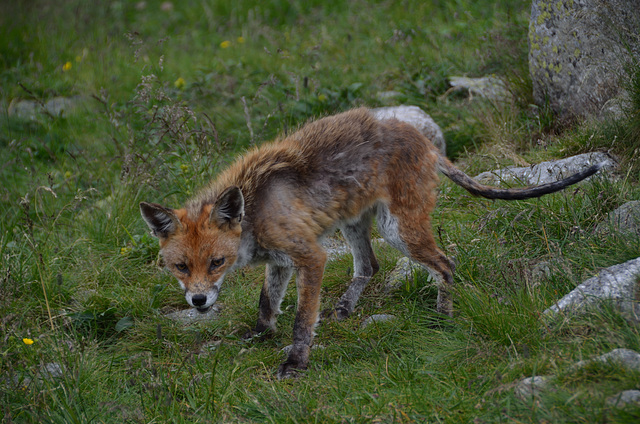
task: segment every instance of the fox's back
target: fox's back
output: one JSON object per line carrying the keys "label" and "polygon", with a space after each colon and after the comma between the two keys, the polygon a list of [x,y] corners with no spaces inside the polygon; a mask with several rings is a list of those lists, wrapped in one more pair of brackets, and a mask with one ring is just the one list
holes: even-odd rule
{"label": "fox's back", "polygon": [[[396,120],[379,121],[364,107],[308,123],[291,135],[253,149],[238,159],[217,178],[213,183],[186,206],[195,214],[199,213],[203,204],[211,203],[227,186],[240,186],[248,205],[266,197],[277,185],[281,190],[286,189],[299,198],[305,196],[306,202],[317,208],[344,208],[339,217],[346,218],[378,199],[388,197],[386,193],[391,180],[413,178],[425,172],[425,158],[433,154],[433,147],[414,127]],[[429,166],[434,171],[429,173],[435,178],[435,166]]]}

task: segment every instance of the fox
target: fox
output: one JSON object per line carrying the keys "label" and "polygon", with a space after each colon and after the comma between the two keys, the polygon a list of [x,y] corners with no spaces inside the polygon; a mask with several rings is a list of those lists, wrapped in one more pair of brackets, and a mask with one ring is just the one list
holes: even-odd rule
{"label": "fox", "polygon": [[142,217],[159,243],[163,261],[184,291],[187,303],[201,312],[209,311],[218,298],[225,276],[238,268],[265,263],[265,277],[258,300],[259,311],[256,325],[244,337],[264,336],[276,330],[276,321],[286,288],[296,271],[297,304],[291,349],[276,373],[279,378],[291,377],[308,367],[315,327],[320,319],[320,294],[327,254],[321,244],[323,239],[339,229],[350,247],[353,258],[353,274],[345,292],[326,316],[338,320],[347,318],[353,311],[364,289],[380,268],[371,245],[371,232],[374,219],[380,234],[387,243],[422,266],[433,275],[437,289],[436,311],[447,317],[453,316],[454,262],[438,248],[432,231],[431,214],[436,204],[440,172],[473,195],[492,199],[515,200],[532,198],[559,191],[596,173],[603,164],[593,165],[557,182],[522,188],[497,188],[481,184],[457,168],[416,127],[394,118],[379,120],[365,107],[308,122],[295,132],[247,151],[178,210],[143,201],[139,204]]}

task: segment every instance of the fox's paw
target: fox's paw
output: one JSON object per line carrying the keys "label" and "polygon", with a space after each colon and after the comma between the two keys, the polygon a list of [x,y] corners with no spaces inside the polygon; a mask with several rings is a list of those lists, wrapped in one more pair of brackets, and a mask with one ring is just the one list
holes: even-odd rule
{"label": "fox's paw", "polygon": [[305,370],[306,366],[303,367],[298,364],[292,363],[289,359],[280,365],[278,369],[277,376],[278,379],[298,378],[300,375],[301,371]]}
{"label": "fox's paw", "polygon": [[321,312],[321,321],[340,321],[346,319],[351,314],[346,309],[341,307],[338,307],[334,309],[326,309]]}
{"label": "fox's paw", "polygon": [[280,365],[276,376],[280,379],[298,377],[301,371],[306,369],[308,364],[309,359],[310,347],[305,345],[292,345],[288,351],[288,355],[287,360]]}

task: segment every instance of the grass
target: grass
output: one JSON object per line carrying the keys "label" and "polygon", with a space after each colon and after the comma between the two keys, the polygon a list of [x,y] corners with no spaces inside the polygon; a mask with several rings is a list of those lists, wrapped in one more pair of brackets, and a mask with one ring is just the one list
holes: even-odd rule
{"label": "grass", "polygon": [[[637,422],[638,408],[616,412],[604,406],[606,397],[637,386],[637,376],[616,368],[594,368],[577,374],[568,371],[573,362],[620,347],[640,349],[639,331],[610,308],[556,328],[545,328],[540,312],[600,269],[639,256],[639,239],[616,232],[598,237],[592,230],[608,213],[628,200],[638,200],[638,69],[630,67],[628,85],[631,101],[621,119],[604,123],[560,124],[544,106],[532,107],[526,40],[529,1],[425,1],[235,2],[87,2],[38,0],[31,2],[5,2],[0,7],[0,181],[0,329],[0,407],[7,422]],[[221,319],[182,326],[164,315],[186,307],[183,295],[171,277],[159,267],[158,247],[138,213],[141,199],[177,206],[248,146],[290,132],[308,119],[362,105],[388,105],[377,93],[396,90],[395,103],[419,105],[442,126],[450,155],[471,174],[507,164],[539,161],[594,150],[608,150],[619,155],[623,165],[619,180],[598,180],[545,198],[513,203],[478,200],[445,180],[434,220],[440,245],[457,260],[456,319],[444,323],[434,311],[436,292],[421,272],[395,293],[385,294],[385,279],[399,255],[383,244],[376,249],[383,270],[371,281],[352,318],[319,326],[310,368],[298,380],[278,381],[273,376],[291,336],[296,300],[294,286],[285,295],[277,333],[270,341],[246,342],[239,337],[255,322],[263,269],[247,269],[228,277],[221,298]],[[488,73],[505,78],[514,101],[501,105],[448,92],[449,75],[483,76]],[[31,119],[9,114],[21,98],[43,104],[57,97],[80,96],[80,107],[61,116],[38,113]],[[331,306],[345,289],[352,260],[348,254],[327,265],[322,306]],[[525,376],[556,375],[556,389],[535,402],[520,401],[513,394],[514,384]],[[398,319],[361,329],[363,318],[375,313],[393,313]],[[543,260],[550,265],[544,279],[532,271]],[[51,377],[52,364],[63,372]]]}

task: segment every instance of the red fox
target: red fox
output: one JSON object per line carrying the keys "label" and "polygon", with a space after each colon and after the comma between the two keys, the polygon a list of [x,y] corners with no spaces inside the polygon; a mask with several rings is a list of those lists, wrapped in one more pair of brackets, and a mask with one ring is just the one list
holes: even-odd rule
{"label": "red fox", "polygon": [[290,136],[254,149],[242,156],[181,209],[172,209],[152,203],[140,203],[141,215],[159,241],[165,264],[178,280],[189,304],[204,312],[215,303],[226,273],[247,265],[266,263],[266,278],[260,294],[257,324],[247,337],[275,329],[281,301],[295,269],[298,297],[292,347],[285,362],[279,366],[278,377],[288,377],[307,367],[315,328],[319,318],[320,290],[327,256],[321,244],[322,239],[339,228],[350,246],[353,256],[353,278],[331,315],[342,320],[352,312],[364,288],[379,267],[371,245],[370,234],[373,218],[381,235],[387,243],[424,266],[435,276],[438,287],[437,310],[444,315],[452,315],[453,264],[437,246],[432,233],[430,215],[436,204],[438,170],[474,195],[495,199],[513,200],[531,198],[558,191],[596,173],[602,165],[595,165],[558,182],[528,188],[500,189],[481,185],[458,169],[436,149],[432,143],[413,127],[396,119],[378,120],[366,109],[360,108],[309,123]]}

